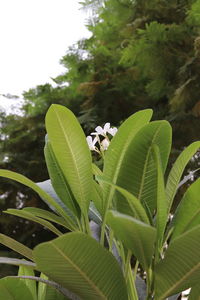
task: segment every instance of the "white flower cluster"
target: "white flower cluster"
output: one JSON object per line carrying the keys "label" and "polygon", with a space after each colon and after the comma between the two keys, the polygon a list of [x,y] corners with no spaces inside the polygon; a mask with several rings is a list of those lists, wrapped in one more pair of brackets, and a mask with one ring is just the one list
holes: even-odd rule
{"label": "white flower cluster", "polygon": [[[103,153],[101,152],[107,150],[108,146],[109,146],[110,142],[108,135],[109,134],[112,136],[116,135],[117,129],[116,127],[110,127],[110,123],[106,123],[103,128],[101,126],[97,126],[95,129],[95,132],[92,132],[91,135],[87,136],[87,142],[90,150],[95,151],[99,153]],[[104,138],[101,142],[100,137],[100,136],[104,137]],[[97,142],[99,144],[99,148],[96,145]],[[94,137],[94,138],[92,137],[93,135]],[[100,148],[100,150],[98,149]]]}

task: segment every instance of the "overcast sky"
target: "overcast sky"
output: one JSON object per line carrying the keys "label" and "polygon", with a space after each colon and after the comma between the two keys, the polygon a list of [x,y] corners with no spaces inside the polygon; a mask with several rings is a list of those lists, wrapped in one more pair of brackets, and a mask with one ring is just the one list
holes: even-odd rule
{"label": "overcast sky", "polygon": [[[0,61],[0,94],[7,94],[7,93],[20,95],[23,91],[42,83],[51,82],[50,78],[59,75],[64,70],[58,62],[64,54],[65,55],[67,48],[81,38],[90,36],[85,26],[86,20],[86,16],[84,12],[80,10],[79,0],[2,0],[0,3]],[[13,102],[0,96],[0,106],[7,107]]]}

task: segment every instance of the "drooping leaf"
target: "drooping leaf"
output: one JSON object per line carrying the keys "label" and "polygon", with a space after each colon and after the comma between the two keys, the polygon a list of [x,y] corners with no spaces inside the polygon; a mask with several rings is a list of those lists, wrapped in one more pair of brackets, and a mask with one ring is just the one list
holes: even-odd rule
{"label": "drooping leaf", "polygon": [[59,236],[62,235],[62,231],[61,233],[54,225],[47,221],[39,217],[37,217],[29,212],[22,209],[23,210],[13,209],[9,209],[3,212],[9,214],[13,215],[27,219],[35,222],[47,228],[54,233]]}
{"label": "drooping leaf", "polygon": [[200,200],[199,196],[200,188],[200,178],[199,178],[189,187],[180,203],[180,204],[177,209],[173,220],[173,226],[174,228],[173,233],[171,239],[175,239],[177,237],[181,234],[200,224]]}
{"label": "drooping leaf", "polygon": [[31,249],[19,242],[3,234],[0,234],[0,243],[11,249],[25,257],[31,260],[33,260],[33,254]]}
{"label": "drooping leaf", "polygon": [[[67,219],[69,223],[69,220],[67,213],[64,210],[51,196],[38,186],[39,185],[35,183],[29,179],[22,175],[11,171],[7,170],[0,169],[0,176],[14,180],[18,182],[27,186],[32,189],[43,199],[50,205],[54,207],[56,211],[57,212],[65,219]],[[72,223],[71,227],[74,228]]]}
{"label": "drooping leaf", "polygon": [[147,270],[151,263],[154,249],[154,245],[156,236],[156,229],[149,225],[129,216],[118,213],[119,212],[109,211],[107,217],[107,222],[114,232],[114,234],[119,240],[123,242],[127,249],[130,249],[132,253],[139,261],[145,270]]}
{"label": "drooping leaf", "polygon": [[105,299],[111,300],[122,299],[127,300],[127,294],[125,282],[122,273],[118,264],[114,257],[105,249],[98,244],[95,240],[87,235],[80,233],[70,233],[49,242],[41,244],[34,249],[34,257],[38,268],[51,279],[78,295],[84,300]]}
{"label": "drooping leaf", "polygon": [[[125,187],[122,185],[118,184],[118,177],[120,176],[121,172],[122,165],[124,164],[125,158],[133,140],[137,132],[146,124],[150,121],[152,114],[152,110],[148,109],[146,110],[137,112],[126,120],[119,128],[116,134],[111,141],[105,156],[104,164],[104,168],[103,172],[105,177],[111,182],[120,186]],[[104,192],[104,214],[109,207],[113,197],[114,193],[114,188],[111,186],[106,186]]]}
{"label": "drooping leaf", "polygon": [[0,279],[0,300],[34,300],[31,293],[29,289],[24,282],[17,278],[6,277],[2,279]]}
{"label": "drooping leaf", "polygon": [[178,187],[178,185],[184,170],[187,164],[200,147],[200,141],[198,141],[191,144],[185,149],[181,152],[181,153],[174,164],[169,174],[166,186],[166,192],[168,209],[168,213],[170,212],[171,206]]}
{"label": "drooping leaf", "polygon": [[80,217],[80,209],[70,189],[69,185],[64,176],[62,170],[59,165],[55,156],[51,145],[48,139],[47,139],[44,150],[45,158],[50,178],[51,178],[51,183],[56,193],[61,200],[71,212],[78,217]]}
{"label": "drooping leaf", "polygon": [[80,125],[72,112],[65,107],[58,105],[52,105],[48,111],[46,117],[46,126],[48,137],[52,147],[52,149],[60,168],[75,198],[84,214],[86,215],[89,207],[90,197],[91,193],[92,179],[92,169],[91,154],[87,143],[86,138]]}
{"label": "drooping leaf", "polygon": [[35,207],[27,207],[23,208],[23,211],[28,212],[37,217],[39,217],[49,221],[53,222],[62,226],[66,228],[69,228],[66,226],[66,222],[63,219],[63,218],[59,216],[54,213],[50,212],[46,210]]}
{"label": "drooping leaf", "polygon": [[[33,299],[34,300],[38,300],[37,297],[37,291],[36,282],[31,280],[23,280],[23,281],[26,285],[30,291],[32,295]],[[18,276],[35,276],[34,270],[29,267],[25,266],[21,266],[19,267]]]}
{"label": "drooping leaf", "polygon": [[155,296],[157,300],[162,300],[170,296],[187,289],[194,285],[199,284],[200,272],[200,225],[188,231],[172,241],[166,251],[165,258],[158,263],[155,267]]}

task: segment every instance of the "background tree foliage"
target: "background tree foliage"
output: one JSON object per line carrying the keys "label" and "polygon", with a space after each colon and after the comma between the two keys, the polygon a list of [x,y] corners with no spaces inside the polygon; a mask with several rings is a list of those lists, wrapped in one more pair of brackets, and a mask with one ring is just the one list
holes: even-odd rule
{"label": "background tree foliage", "polygon": [[[77,115],[87,134],[97,126],[109,121],[113,125],[117,125],[135,111],[149,107],[154,110],[154,119],[166,119],[170,121],[173,128],[174,158],[180,150],[191,142],[199,139],[200,119],[200,0],[152,0],[148,1],[142,0],[84,0],[81,6],[92,13],[87,26],[91,34],[90,38],[79,41],[68,49],[65,56],[61,59],[61,63],[65,68],[65,72],[54,79],[56,88],[49,84],[41,85],[24,93],[23,116],[1,114],[0,118],[1,128],[0,144],[1,156],[0,167],[20,172],[37,182],[48,178],[43,153],[45,131],[44,128],[44,117],[49,106],[53,103],[65,105]],[[1,180],[0,186],[1,198],[0,204],[2,208],[21,206],[40,206],[41,204],[37,196],[25,188],[13,182]],[[41,233],[41,228],[34,227],[33,233],[40,232],[39,238],[31,239],[29,230],[33,230],[33,225],[13,218],[1,216],[0,221],[1,231],[9,235],[16,235],[21,242],[26,242],[31,246],[38,243],[40,239],[44,239]],[[198,163],[195,159],[191,168],[196,168]],[[47,230],[43,234],[48,239]]]}

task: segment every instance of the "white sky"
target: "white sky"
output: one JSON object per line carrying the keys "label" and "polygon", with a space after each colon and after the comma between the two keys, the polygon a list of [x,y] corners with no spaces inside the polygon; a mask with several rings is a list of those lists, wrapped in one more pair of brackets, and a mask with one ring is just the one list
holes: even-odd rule
{"label": "white sky", "polygon": [[[68,47],[83,37],[88,37],[89,34],[85,26],[86,16],[80,9],[79,0],[0,0],[0,94],[7,94],[7,93],[20,95],[22,92],[39,84],[44,84],[47,82],[52,82],[50,78],[59,75],[64,70],[58,62],[66,52]],[[14,102],[0,96],[0,106],[7,108]]]}

